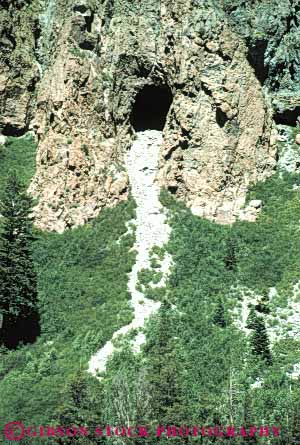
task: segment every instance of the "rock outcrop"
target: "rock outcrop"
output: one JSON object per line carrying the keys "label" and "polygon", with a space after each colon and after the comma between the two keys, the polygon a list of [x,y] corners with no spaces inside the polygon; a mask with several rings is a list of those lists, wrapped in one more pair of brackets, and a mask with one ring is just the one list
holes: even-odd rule
{"label": "rock outcrop", "polygon": [[[146,85],[165,86],[171,91],[173,100],[164,129],[164,141],[160,156],[159,182],[187,204],[196,214],[225,223],[234,221],[243,205],[248,185],[272,175],[275,164],[275,146],[270,143],[272,127],[272,112],[253,69],[248,61],[246,44],[231,30],[224,14],[209,2],[154,0],[124,0],[97,2],[93,0],[78,0],[74,1],[48,0],[43,5],[38,15],[41,26],[40,38],[36,44],[36,58],[39,62],[41,79],[34,91],[34,117],[30,123],[38,138],[37,172],[29,190],[39,201],[36,211],[37,225],[45,229],[62,231],[67,227],[82,224],[99,213],[103,207],[114,205],[128,196],[129,184],[125,166],[125,155],[132,142],[134,131],[131,124],[131,115],[137,93]],[[33,114],[27,110],[25,115],[18,111],[18,119],[28,120]],[[26,108],[26,96],[17,102]],[[30,71],[31,78],[36,62],[32,61]]]}
{"label": "rock outcrop", "polygon": [[34,94],[37,83],[40,78],[39,69],[35,54],[37,39],[39,34],[38,11],[36,3],[23,0],[19,1],[2,1],[0,5],[0,132],[6,135],[18,136],[24,134],[29,128],[30,123],[34,116]]}

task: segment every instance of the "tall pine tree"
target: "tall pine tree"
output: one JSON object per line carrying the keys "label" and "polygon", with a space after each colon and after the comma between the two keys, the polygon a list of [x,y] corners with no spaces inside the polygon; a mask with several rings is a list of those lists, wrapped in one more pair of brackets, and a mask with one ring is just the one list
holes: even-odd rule
{"label": "tall pine tree", "polygon": [[146,355],[147,353],[146,379],[150,389],[150,403],[149,414],[152,425],[163,425],[180,424],[183,415],[182,404],[182,387],[181,383],[182,373],[180,358],[176,349],[176,340],[174,337],[174,320],[170,304],[164,300],[157,315],[156,322],[153,326],[154,329],[148,338],[145,350]]}
{"label": "tall pine tree", "polygon": [[226,319],[224,303],[223,303],[222,299],[219,299],[216,307],[215,312],[213,316],[213,323],[223,328],[226,327]]}
{"label": "tall pine tree", "polygon": [[255,355],[260,356],[268,364],[272,364],[272,359],[267,331],[264,320],[261,316],[257,314],[254,308],[251,308],[249,316],[247,322],[247,328],[253,331],[252,335],[250,339],[251,343],[252,351]]}
{"label": "tall pine tree", "polygon": [[[30,328],[25,321],[30,319],[34,319],[36,325],[37,288],[37,278],[31,253],[34,239],[32,218],[30,216],[33,204],[32,198],[28,195],[25,188],[17,177],[16,173],[12,173],[8,178],[7,184],[0,203],[0,212],[1,216],[0,223],[0,310],[2,321],[1,338],[4,343],[13,346],[21,339],[30,337],[30,332],[17,332],[17,330]],[[12,335],[14,339],[10,338]]]}

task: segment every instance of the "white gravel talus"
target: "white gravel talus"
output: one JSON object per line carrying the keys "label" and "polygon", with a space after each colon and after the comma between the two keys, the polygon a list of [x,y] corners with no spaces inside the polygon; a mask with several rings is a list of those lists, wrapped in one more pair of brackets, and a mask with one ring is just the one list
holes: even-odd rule
{"label": "white gravel talus", "polygon": [[[161,247],[168,241],[171,228],[166,222],[166,216],[159,200],[159,187],[155,180],[158,167],[159,153],[163,138],[161,132],[152,130],[137,133],[137,138],[133,143],[131,149],[127,152],[126,164],[133,195],[137,205],[136,214],[136,242],[134,248],[137,252],[136,262],[129,276],[128,287],[131,297],[131,303],[134,310],[134,318],[132,322],[115,332],[111,340],[106,343],[91,359],[89,363],[89,370],[93,375],[105,371],[107,361],[114,351],[113,340],[121,334],[127,334],[130,330],[143,328],[146,320],[159,309],[161,303],[145,298],[144,294],[136,289],[138,281],[138,272],[150,267],[150,251],[155,246]],[[170,270],[171,258],[167,253],[160,266],[164,276],[159,285],[163,286]],[[138,352],[145,339],[143,332],[138,332],[132,345],[134,351]]]}

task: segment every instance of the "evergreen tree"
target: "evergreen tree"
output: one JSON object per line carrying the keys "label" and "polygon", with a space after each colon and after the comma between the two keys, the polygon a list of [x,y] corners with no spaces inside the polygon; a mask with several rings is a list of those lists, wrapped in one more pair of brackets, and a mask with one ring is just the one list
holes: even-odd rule
{"label": "evergreen tree", "polygon": [[290,417],[289,431],[290,439],[290,444],[296,445],[300,443],[300,386],[298,380],[294,385],[294,390],[292,393],[292,384],[290,387],[290,412],[291,410]]}
{"label": "evergreen tree", "polygon": [[263,318],[257,314],[254,308],[251,308],[247,324],[247,328],[253,330],[253,335],[252,333],[251,340],[252,352],[256,355],[260,356],[262,358],[269,364],[272,362],[269,341],[265,324]]}
{"label": "evergreen tree", "polygon": [[175,350],[175,340],[173,336],[172,321],[172,315],[170,306],[166,301],[161,306],[153,335],[149,338],[145,349],[148,359],[147,374],[146,378],[149,384],[150,394],[150,415],[154,425],[175,423],[180,421],[182,414],[181,406],[182,400],[180,364],[180,360]]}
{"label": "evergreen tree", "polygon": [[64,444],[87,444],[103,443],[103,438],[100,439],[95,436],[96,426],[104,425],[103,412],[103,397],[102,388],[100,382],[88,374],[79,370],[75,375],[71,376],[67,384],[64,394],[62,405],[58,407],[54,417],[56,424],[66,429],[72,427],[78,430],[82,426],[86,426],[86,431],[83,431],[74,441],[74,437],[65,437],[59,439],[59,443]]}
{"label": "evergreen tree", "polygon": [[226,327],[225,309],[224,306],[223,302],[220,300],[219,299],[213,318],[214,325],[215,324],[223,328]]}
{"label": "evergreen tree", "polygon": [[225,264],[225,267],[229,270],[235,272],[237,268],[237,258],[236,254],[237,248],[236,241],[230,233],[230,234],[226,242],[226,255],[224,260]]}
{"label": "evergreen tree", "polygon": [[3,323],[2,332],[6,330],[6,326],[16,323],[20,319],[31,317],[36,312],[37,296],[37,279],[31,254],[32,244],[35,238],[33,234],[33,224],[30,216],[33,204],[32,198],[27,194],[25,188],[18,179],[14,172],[8,178],[7,185],[4,191],[0,206],[1,222],[0,243],[0,311]]}

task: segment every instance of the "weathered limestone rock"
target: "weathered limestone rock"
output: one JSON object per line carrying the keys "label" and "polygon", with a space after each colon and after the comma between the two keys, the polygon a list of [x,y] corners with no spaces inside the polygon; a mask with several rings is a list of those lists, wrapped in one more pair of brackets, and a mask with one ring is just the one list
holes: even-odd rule
{"label": "weathered limestone rock", "polygon": [[[43,19],[42,41],[37,44],[40,60],[46,60],[41,69],[41,79],[35,91],[35,117],[30,123],[38,137],[37,172],[29,190],[39,201],[36,211],[36,221],[41,228],[61,231],[70,226],[81,224],[97,215],[103,207],[114,205],[128,196],[128,177],[125,166],[125,154],[131,144],[134,131],[129,121],[136,95],[146,85],[167,85],[172,92],[173,100],[164,130],[164,142],[160,156],[159,184],[170,190],[179,199],[184,200],[194,213],[224,223],[231,223],[239,216],[249,184],[266,178],[274,172],[276,143],[272,136],[272,122],[271,109],[253,70],[248,61],[246,46],[231,29],[222,13],[207,2],[192,2],[161,0],[123,0],[99,2],[92,0],[49,0],[40,14]],[[26,109],[27,96],[19,95],[19,108]],[[10,114],[8,105],[6,115]]]}
{"label": "weathered limestone rock", "polygon": [[0,27],[1,31],[0,38],[0,130],[7,135],[19,135],[23,134],[28,130],[30,122],[33,116],[34,104],[34,90],[37,82],[40,76],[37,62],[35,56],[36,37],[38,34],[39,26],[37,20],[37,14],[36,1],[34,1],[28,6],[29,2],[25,1],[15,2],[16,1],[7,2],[3,1],[0,6]]}
{"label": "weathered limestone rock", "polygon": [[[41,82],[37,99],[37,113],[33,124],[39,139],[39,147],[37,159],[37,172],[30,188],[31,192],[40,199],[37,209],[37,219],[39,226],[48,229],[62,231],[67,227],[82,224],[99,213],[104,206],[114,204],[127,197],[127,174],[120,169],[121,161],[115,150],[115,142],[110,128],[105,132],[105,120],[101,111],[101,101],[104,101],[103,93],[95,87],[97,67],[87,59],[74,56],[70,50],[68,42],[63,41],[71,31],[71,24],[67,23],[63,30],[58,52],[53,64],[46,72]],[[100,112],[95,109],[99,105]]]}
{"label": "weathered limestone rock", "polygon": [[[193,71],[186,69],[185,74],[189,90],[178,91],[174,101],[173,112],[176,116],[176,127],[170,123],[166,130],[167,143],[161,159],[161,183],[168,187],[179,198],[184,200],[195,214],[224,223],[232,223],[239,215],[239,210],[244,203],[246,192],[250,184],[264,179],[272,173],[275,163],[276,140],[271,140],[271,116],[260,86],[246,58],[246,50],[243,43],[231,34],[230,30],[223,26],[219,33],[208,45],[202,44],[197,45],[194,51],[194,60]],[[187,49],[186,59],[190,58]]]}

